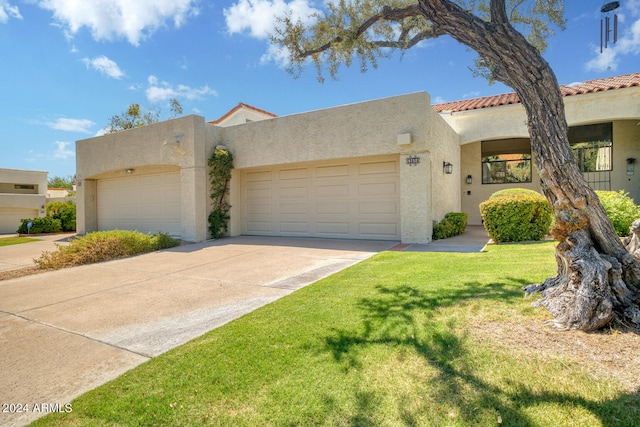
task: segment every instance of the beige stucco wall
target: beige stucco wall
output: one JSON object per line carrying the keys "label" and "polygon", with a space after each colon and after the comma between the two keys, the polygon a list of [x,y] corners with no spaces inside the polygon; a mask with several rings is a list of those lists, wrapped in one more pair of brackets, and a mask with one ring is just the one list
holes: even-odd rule
{"label": "beige stucco wall", "polygon": [[[231,213],[230,234],[240,234],[241,191],[238,177],[242,169],[285,164],[300,164],[332,160],[394,154],[399,157],[401,180],[401,240],[408,242],[427,242],[431,239],[432,221],[441,219],[446,212],[460,210],[460,197],[457,172],[445,176],[442,166],[444,161],[454,164],[454,171],[459,163],[459,137],[431,107],[428,93],[423,92],[287,116],[222,128],[211,125],[207,132],[207,154],[211,153],[215,145],[225,145],[233,153],[235,170],[231,182]],[[420,156],[420,163],[412,166],[405,163],[408,155]],[[402,134],[410,134],[410,144],[400,144],[397,137]]]}
{"label": "beige stucco wall", "polygon": [[[47,182],[47,172],[11,169],[0,169],[0,208],[11,208],[37,210],[39,217],[47,215],[44,208],[46,202]],[[35,185],[35,189],[15,189],[14,184]]]}
{"label": "beige stucco wall", "polygon": [[179,167],[181,176],[182,220],[182,239],[188,241],[200,241],[206,239],[206,182],[203,178],[206,174],[206,162],[205,147],[206,125],[203,117],[192,115],[138,128],[76,142],[77,208],[77,225],[79,234],[97,230],[97,180],[105,178],[122,177],[126,176],[125,169],[133,169],[134,174],[151,174],[174,171]]}
{"label": "beige stucco wall", "polygon": [[[528,188],[541,192],[540,184],[534,169],[533,182],[524,184],[482,184],[480,141],[485,140],[521,137],[528,138],[524,108],[518,104],[464,112],[450,113],[443,113],[441,117],[460,133],[462,145],[461,150],[462,159],[460,173],[461,202],[462,210],[469,213],[469,224],[482,224],[478,206],[494,192],[502,189],[515,187]],[[635,199],[636,203],[640,203],[640,125],[640,87],[627,88],[564,98],[568,125],[572,126],[613,121],[613,168],[611,180],[612,190],[625,190]],[[636,158],[635,172],[632,176],[626,174],[626,158]],[[473,181],[472,185],[466,184],[466,175],[472,175]]]}

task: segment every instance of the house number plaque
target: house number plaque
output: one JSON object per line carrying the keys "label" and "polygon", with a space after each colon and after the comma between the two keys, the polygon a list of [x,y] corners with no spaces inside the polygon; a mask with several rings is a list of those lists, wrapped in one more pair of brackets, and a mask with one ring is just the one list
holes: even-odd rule
{"label": "house number plaque", "polygon": [[416,165],[420,163],[420,157],[413,155],[406,158],[406,164],[410,165],[411,166]]}

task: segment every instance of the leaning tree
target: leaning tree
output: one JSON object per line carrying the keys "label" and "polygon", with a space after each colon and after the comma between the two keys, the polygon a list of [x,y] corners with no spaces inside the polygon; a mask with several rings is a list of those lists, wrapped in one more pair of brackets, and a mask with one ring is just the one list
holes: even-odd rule
{"label": "leaning tree", "polygon": [[563,100],[555,74],[541,55],[546,39],[556,26],[563,27],[563,0],[468,0],[464,1],[434,0],[362,0],[341,0],[327,5],[326,13],[318,13],[313,24],[307,26],[289,16],[281,17],[272,41],[289,51],[290,71],[299,73],[310,59],[315,63],[320,80],[326,67],[333,77],[341,64],[351,65],[352,61],[358,61],[363,70],[393,49],[407,50],[424,40],[447,35],[476,52],[478,57],[475,69],[490,79],[502,82],[515,90],[526,112],[531,145],[544,193],[553,208],[556,220],[552,233],[558,243],[556,253],[558,267],[557,276],[548,279],[542,284],[524,287],[527,293],[542,292],[537,304],[547,308],[554,316],[553,325],[560,329],[594,330],[613,323],[633,328],[640,328],[640,262],[627,251],[618,237],[596,194],[588,185],[578,167],[570,148]]}

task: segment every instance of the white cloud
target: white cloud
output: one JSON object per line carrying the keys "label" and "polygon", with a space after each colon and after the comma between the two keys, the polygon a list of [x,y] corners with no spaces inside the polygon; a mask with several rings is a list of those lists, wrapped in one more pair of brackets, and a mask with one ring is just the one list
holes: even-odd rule
{"label": "white cloud", "polygon": [[640,16],[640,0],[631,0],[620,15],[619,24],[621,28],[618,29],[623,33],[616,43],[610,45],[600,53],[600,46],[593,46],[594,57],[584,65],[588,71],[595,71],[616,70],[622,56],[629,55],[640,55],[640,19],[630,22],[627,26],[626,22],[628,17],[624,15],[628,13],[630,17],[636,17]]}
{"label": "white cloud", "polygon": [[6,23],[10,18],[19,19],[23,19],[17,6],[12,6],[9,2],[9,0],[0,0],[0,23]]}
{"label": "white cloud", "polygon": [[119,67],[116,62],[103,55],[92,59],[86,58],[82,60],[88,68],[92,68],[97,71],[109,77],[116,79],[122,78],[125,74]]}
{"label": "white cloud", "polygon": [[70,35],[77,33],[83,26],[90,30],[95,40],[110,40],[123,38],[133,45],[139,45],[140,41],[146,39],[157,30],[172,21],[175,28],[181,27],[189,17],[196,16],[199,12],[196,6],[197,0],[101,0],[81,1],[59,0],[38,0],[40,7],[53,12],[54,19]]}
{"label": "white cloud", "polygon": [[317,9],[313,8],[308,0],[294,0],[288,3],[283,0],[240,0],[229,8],[224,9],[224,14],[226,19],[227,29],[230,34],[248,32],[252,37],[260,39],[268,39],[269,35],[273,33],[276,23],[276,18],[287,14],[291,14],[293,20],[299,20],[307,25],[313,23],[316,19],[313,15],[321,12]]}
{"label": "white cloud", "polygon": [[156,76],[152,75],[148,77],[148,87],[146,90],[146,95],[148,100],[153,103],[171,99],[171,98],[193,100],[200,99],[206,96],[217,96],[217,92],[206,85],[199,88],[192,88],[186,85],[180,84],[176,86],[170,84],[164,81],[159,81]]}
{"label": "white cloud", "polygon": [[53,129],[65,131],[74,132],[91,133],[90,127],[91,128],[96,124],[92,121],[87,119],[78,119],[60,118],[55,121],[46,123],[48,124],[46,125]]}
{"label": "white cloud", "polygon": [[56,149],[53,156],[57,159],[61,159],[65,160],[71,157],[75,157],[75,151],[66,148],[73,143],[68,142],[56,141]]}

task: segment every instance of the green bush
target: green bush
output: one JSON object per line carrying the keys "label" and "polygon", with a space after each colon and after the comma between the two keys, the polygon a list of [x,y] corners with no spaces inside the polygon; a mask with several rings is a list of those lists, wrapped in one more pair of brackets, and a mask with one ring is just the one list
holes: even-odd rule
{"label": "green bush", "polygon": [[517,194],[519,194],[540,195],[540,193],[534,190],[523,188],[506,188],[508,189],[503,189],[495,192],[489,197],[491,198],[498,197],[506,195]]}
{"label": "green bush", "polygon": [[53,252],[44,252],[42,256],[34,261],[40,268],[49,269],[56,269],[104,261],[177,246],[180,242],[161,232],[155,235],[141,233],[137,231],[114,230],[89,233],[82,237],[75,238],[66,246],[58,245],[57,250]]}
{"label": "green bush", "polygon": [[627,236],[630,232],[630,226],[634,220],[640,218],[640,207],[638,207],[625,191],[621,190],[619,192],[613,191],[596,191],[597,194],[604,208],[616,231],[619,236]]}
{"label": "green bush", "polygon": [[463,212],[458,213],[454,212],[450,212],[445,215],[442,221],[434,225],[432,238],[434,240],[443,239],[461,234],[465,231],[467,223],[468,214]]}
{"label": "green bush", "polygon": [[[62,229],[61,221],[59,219],[55,219],[51,217],[40,217],[42,218],[22,219],[22,222],[17,231],[17,233],[24,234],[30,234],[51,233],[60,232]],[[30,222],[32,223],[32,227],[30,229],[26,226]]]}
{"label": "green bush", "polygon": [[532,240],[541,240],[548,232],[553,220],[553,215],[551,207],[546,199],[540,194],[519,193],[493,197],[479,204],[484,226],[491,238],[497,242],[514,242]]}
{"label": "green bush", "polygon": [[74,202],[70,201],[58,201],[56,202],[52,202],[46,205],[46,209],[47,215],[55,219],[59,219],[61,222],[62,231],[76,231],[76,206]]}

